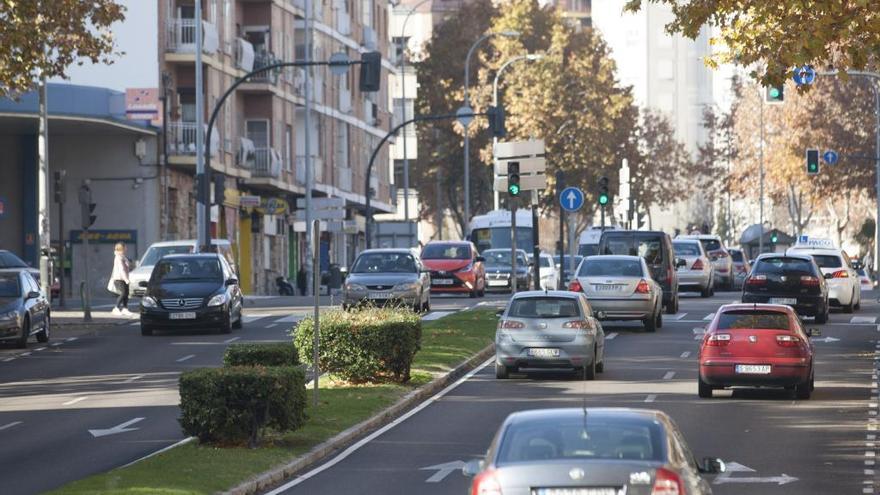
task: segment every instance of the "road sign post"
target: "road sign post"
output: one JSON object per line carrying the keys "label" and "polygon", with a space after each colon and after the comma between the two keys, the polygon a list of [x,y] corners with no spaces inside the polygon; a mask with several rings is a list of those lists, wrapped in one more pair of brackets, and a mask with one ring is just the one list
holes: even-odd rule
{"label": "road sign post", "polygon": [[313,360],[313,406],[318,407],[319,381],[320,370],[319,363],[320,327],[319,323],[320,301],[320,242],[319,238],[320,230],[320,220],[315,219],[308,228],[311,228],[311,237],[312,245],[308,247],[312,248],[313,266],[314,268],[312,272],[313,278],[314,307]]}
{"label": "road sign post", "polygon": [[[560,207],[559,223],[559,242],[558,251],[560,258],[560,273],[558,274],[557,289],[562,290],[564,289],[564,276],[563,276],[565,264],[565,246],[564,242],[565,238],[565,207]],[[562,206],[564,189],[565,175],[563,171],[560,170],[556,172],[556,189],[559,195],[560,206]]]}

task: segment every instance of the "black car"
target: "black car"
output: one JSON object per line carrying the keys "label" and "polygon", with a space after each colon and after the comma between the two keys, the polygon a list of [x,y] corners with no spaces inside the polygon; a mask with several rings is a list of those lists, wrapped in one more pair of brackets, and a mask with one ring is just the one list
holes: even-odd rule
{"label": "black car", "polygon": [[650,270],[652,278],[660,285],[663,291],[663,303],[668,314],[676,314],[679,306],[679,285],[677,271],[678,261],[675,256],[670,236],[661,231],[606,230],[602,234],[599,244],[599,255],[626,255],[642,257]]}
{"label": "black car", "polygon": [[[512,270],[511,253],[510,249],[499,248],[486,250],[481,253],[486,260],[484,264],[488,292],[498,290],[508,291],[512,290],[511,275]],[[531,275],[530,264],[524,250],[517,249],[517,286],[519,290],[526,290],[530,288],[531,284]]]}
{"label": "black car", "polygon": [[7,342],[13,342],[20,348],[25,348],[30,335],[35,335],[38,341],[42,343],[48,342],[50,331],[50,304],[46,298],[41,292],[37,282],[26,269],[0,269],[0,341]]}
{"label": "black car", "polygon": [[217,328],[223,333],[229,333],[232,328],[240,328],[242,324],[242,294],[233,271],[223,256],[213,254],[185,254],[164,256],[155,266],[149,280],[140,283],[146,290],[140,305],[141,334],[148,336],[157,328]]}
{"label": "black car", "polygon": [[807,255],[764,253],[757,258],[743,284],[742,303],[759,303],[782,304],[791,306],[798,314],[815,317],[817,323],[825,323],[828,318],[829,309],[827,284],[821,271],[811,256]]}

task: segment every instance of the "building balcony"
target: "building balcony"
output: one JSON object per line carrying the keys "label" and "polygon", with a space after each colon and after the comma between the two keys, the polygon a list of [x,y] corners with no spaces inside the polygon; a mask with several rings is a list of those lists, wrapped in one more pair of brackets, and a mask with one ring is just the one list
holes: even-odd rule
{"label": "building balcony", "polygon": [[[305,164],[306,160],[306,156],[302,155],[298,155],[295,162],[296,172],[295,177],[297,183],[305,185],[306,181],[306,169]],[[321,157],[317,156],[311,156],[311,160],[310,160],[313,171],[314,184],[323,182],[323,161]]]}
{"label": "building balcony", "polygon": [[[177,122],[168,122],[168,141],[169,155],[195,156],[197,148],[196,144],[198,127],[195,122]],[[220,145],[220,139],[218,134],[215,130],[212,135],[209,149],[212,157],[217,155]],[[202,131],[203,137],[208,126],[204,125]]]}
{"label": "building balcony", "polygon": [[252,172],[252,177],[267,177],[277,179],[281,177],[282,165],[282,160],[279,152],[271,148],[255,148],[254,161]]}
{"label": "building balcony", "polygon": [[[255,70],[278,63],[280,60],[276,58],[273,53],[264,51],[256,54],[254,58],[253,69]],[[280,70],[269,70],[256,74],[250,78],[250,82],[277,85]]]}
{"label": "building balcony", "polygon": [[[196,19],[188,18],[172,18],[167,21],[166,26],[166,51],[174,53],[195,53],[196,35],[196,29],[197,23]],[[202,49],[203,53],[211,55],[216,53],[219,48],[219,36],[215,25],[206,21],[201,21],[203,32]]]}

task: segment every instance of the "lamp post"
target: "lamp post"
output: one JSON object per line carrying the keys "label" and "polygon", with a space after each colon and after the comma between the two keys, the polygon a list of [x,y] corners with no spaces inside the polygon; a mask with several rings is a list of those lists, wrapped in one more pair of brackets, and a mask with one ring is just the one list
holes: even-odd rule
{"label": "lamp post", "polygon": [[[491,32],[482,36],[474,42],[468,51],[465,62],[464,108],[470,109],[469,92],[470,70],[470,60],[475,50],[481,43],[490,38],[499,35],[511,38],[517,37],[521,34],[517,31],[503,31],[501,32]],[[470,186],[469,181],[470,177],[469,150],[469,137],[468,126],[464,125],[464,216],[465,222],[469,222],[470,218]]]}
{"label": "lamp post", "polygon": [[[544,54],[527,54],[510,58],[498,69],[493,82],[493,96],[492,105],[496,107],[498,106],[498,86],[500,78],[505,69],[514,63],[524,60],[535,61],[544,58]],[[499,191],[494,191],[494,209],[497,210],[500,206],[500,195]],[[498,139],[496,136],[493,136],[493,158]]]}

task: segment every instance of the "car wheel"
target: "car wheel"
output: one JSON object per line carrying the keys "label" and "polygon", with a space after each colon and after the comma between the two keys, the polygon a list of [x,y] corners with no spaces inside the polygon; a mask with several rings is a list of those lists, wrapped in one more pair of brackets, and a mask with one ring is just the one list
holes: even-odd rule
{"label": "car wheel", "polygon": [[828,320],[828,306],[826,305],[822,312],[816,315],[815,318],[815,322],[818,324],[825,324]]}
{"label": "car wheel", "polygon": [[596,372],[599,373],[604,373],[604,358],[603,360],[596,364]]}
{"label": "car wheel", "polygon": [[509,378],[509,374],[510,370],[507,366],[502,365],[496,362],[495,365],[495,373],[496,379],[505,379]]}
{"label": "car wheel", "polygon": [[705,288],[700,291],[700,295],[702,298],[706,298],[711,297],[712,293],[711,287],[711,283],[710,282]]}
{"label": "car wheel", "polygon": [[800,400],[806,400],[810,398],[812,391],[811,383],[812,379],[796,385],[795,390],[795,397]]}
{"label": "car wheel", "polygon": [[48,312],[45,317],[44,326],[42,330],[36,334],[37,341],[41,343],[45,343],[49,342],[50,334],[50,316]]}
{"label": "car wheel", "polygon": [[666,313],[675,315],[678,311],[678,298],[676,295],[671,302],[670,300],[670,303],[666,305]]}
{"label": "car wheel", "polygon": [[241,313],[239,313],[238,317],[234,323],[232,324],[232,328],[237,329],[241,329],[243,326],[243,319]]}
{"label": "car wheel", "polygon": [[713,387],[707,384],[698,376],[698,396],[701,398],[713,398]]}
{"label": "car wheel", "polygon": [[16,342],[16,347],[22,349],[26,348],[28,339],[30,335],[30,324],[29,317],[25,316],[22,326],[21,331],[22,333],[20,337]]}
{"label": "car wheel", "polygon": [[220,333],[225,334],[231,333],[232,326],[231,319],[231,314],[228,314],[226,319],[220,324]]}
{"label": "car wheel", "polygon": [[656,328],[658,329],[662,328],[663,324],[663,319],[661,310],[657,312],[656,321]]}
{"label": "car wheel", "polygon": [[[643,321],[645,332],[655,332],[657,328],[657,319],[658,319],[656,314],[653,314]],[[656,312],[659,313],[659,311]]]}
{"label": "car wheel", "polygon": [[854,292],[853,294],[852,292],[850,302],[848,305],[844,305],[843,308],[844,313],[853,313],[854,311],[854,306],[856,297]]}
{"label": "car wheel", "polygon": [[590,364],[582,368],[582,379],[588,381],[595,380],[596,376],[597,368],[597,364],[596,362],[597,358],[597,354],[594,349],[593,357]]}
{"label": "car wheel", "polygon": [[152,336],[153,334],[153,328],[142,323],[141,324],[141,335],[144,336]]}

